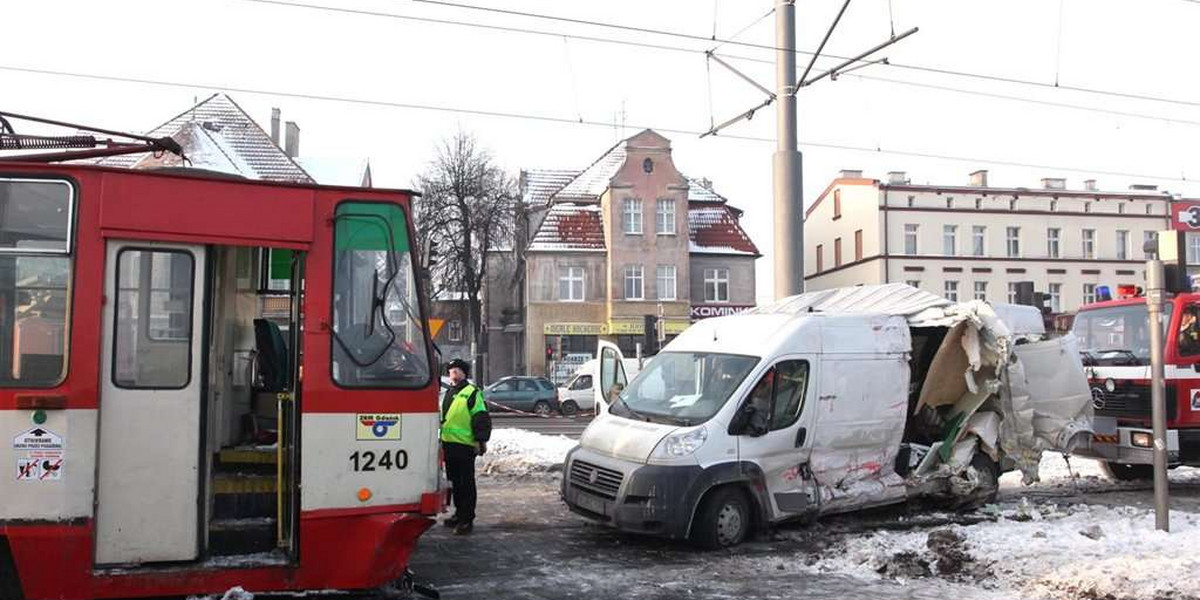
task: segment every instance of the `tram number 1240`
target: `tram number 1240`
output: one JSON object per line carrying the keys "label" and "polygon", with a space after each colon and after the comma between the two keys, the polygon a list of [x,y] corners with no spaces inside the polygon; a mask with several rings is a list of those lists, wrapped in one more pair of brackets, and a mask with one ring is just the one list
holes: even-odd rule
{"label": "tram number 1240", "polygon": [[353,471],[372,472],[378,470],[402,470],[408,467],[408,456],[405,450],[399,449],[397,450],[385,450],[381,452],[369,451],[355,451],[350,455]]}

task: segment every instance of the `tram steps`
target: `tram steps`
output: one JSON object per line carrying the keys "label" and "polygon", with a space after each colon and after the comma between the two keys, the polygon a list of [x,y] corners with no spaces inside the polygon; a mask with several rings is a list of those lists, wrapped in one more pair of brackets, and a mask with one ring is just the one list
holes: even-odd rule
{"label": "tram steps", "polygon": [[209,553],[214,556],[224,556],[254,554],[275,550],[277,543],[276,518],[244,518],[242,519],[217,519],[211,522],[209,530]]}

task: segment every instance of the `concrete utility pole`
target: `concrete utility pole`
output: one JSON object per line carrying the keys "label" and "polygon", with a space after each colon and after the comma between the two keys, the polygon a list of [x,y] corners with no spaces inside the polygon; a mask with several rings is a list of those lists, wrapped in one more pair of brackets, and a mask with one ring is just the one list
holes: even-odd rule
{"label": "concrete utility pole", "polygon": [[802,190],[802,156],[798,148],[796,97],[796,69],[795,0],[776,0],[776,64],[777,88],[776,93],[777,149],[773,156],[774,242],[774,287],[776,300],[804,292],[804,212]]}
{"label": "concrete utility pole", "polygon": [[1169,515],[1167,465],[1166,415],[1164,394],[1163,317],[1162,310],[1164,298],[1164,266],[1162,260],[1154,259],[1146,262],[1147,292],[1147,306],[1149,315],[1151,375],[1151,404],[1153,435],[1154,496],[1155,500],[1156,529],[1169,532]]}

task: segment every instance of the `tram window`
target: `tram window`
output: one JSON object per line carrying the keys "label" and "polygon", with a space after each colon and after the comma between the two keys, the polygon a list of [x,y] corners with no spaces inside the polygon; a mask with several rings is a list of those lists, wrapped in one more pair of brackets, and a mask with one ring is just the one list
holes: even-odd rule
{"label": "tram window", "polygon": [[412,255],[405,214],[398,205],[384,203],[344,202],[338,206],[335,217],[334,261],[332,374],[335,382],[346,387],[395,388],[419,388],[428,384],[430,375],[424,319],[417,298]]}
{"label": "tram window", "polygon": [[71,273],[71,230],[74,188],[66,181],[9,179],[0,179],[0,387],[53,387],[65,377]]}
{"label": "tram window", "polygon": [[127,249],[119,252],[117,260],[116,328],[114,342],[113,380],[116,385],[127,388],[180,389],[190,382],[194,264],[193,256],[187,252]]}

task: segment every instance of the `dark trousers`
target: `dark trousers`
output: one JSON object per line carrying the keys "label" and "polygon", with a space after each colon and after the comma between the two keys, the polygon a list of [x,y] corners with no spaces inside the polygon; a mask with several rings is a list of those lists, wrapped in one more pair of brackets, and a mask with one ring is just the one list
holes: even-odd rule
{"label": "dark trousers", "polygon": [[471,523],[475,518],[475,512],[477,500],[477,494],[475,478],[475,467],[476,451],[474,447],[462,444],[452,443],[443,443],[446,471],[452,487],[452,497],[455,508],[455,516],[460,523]]}

